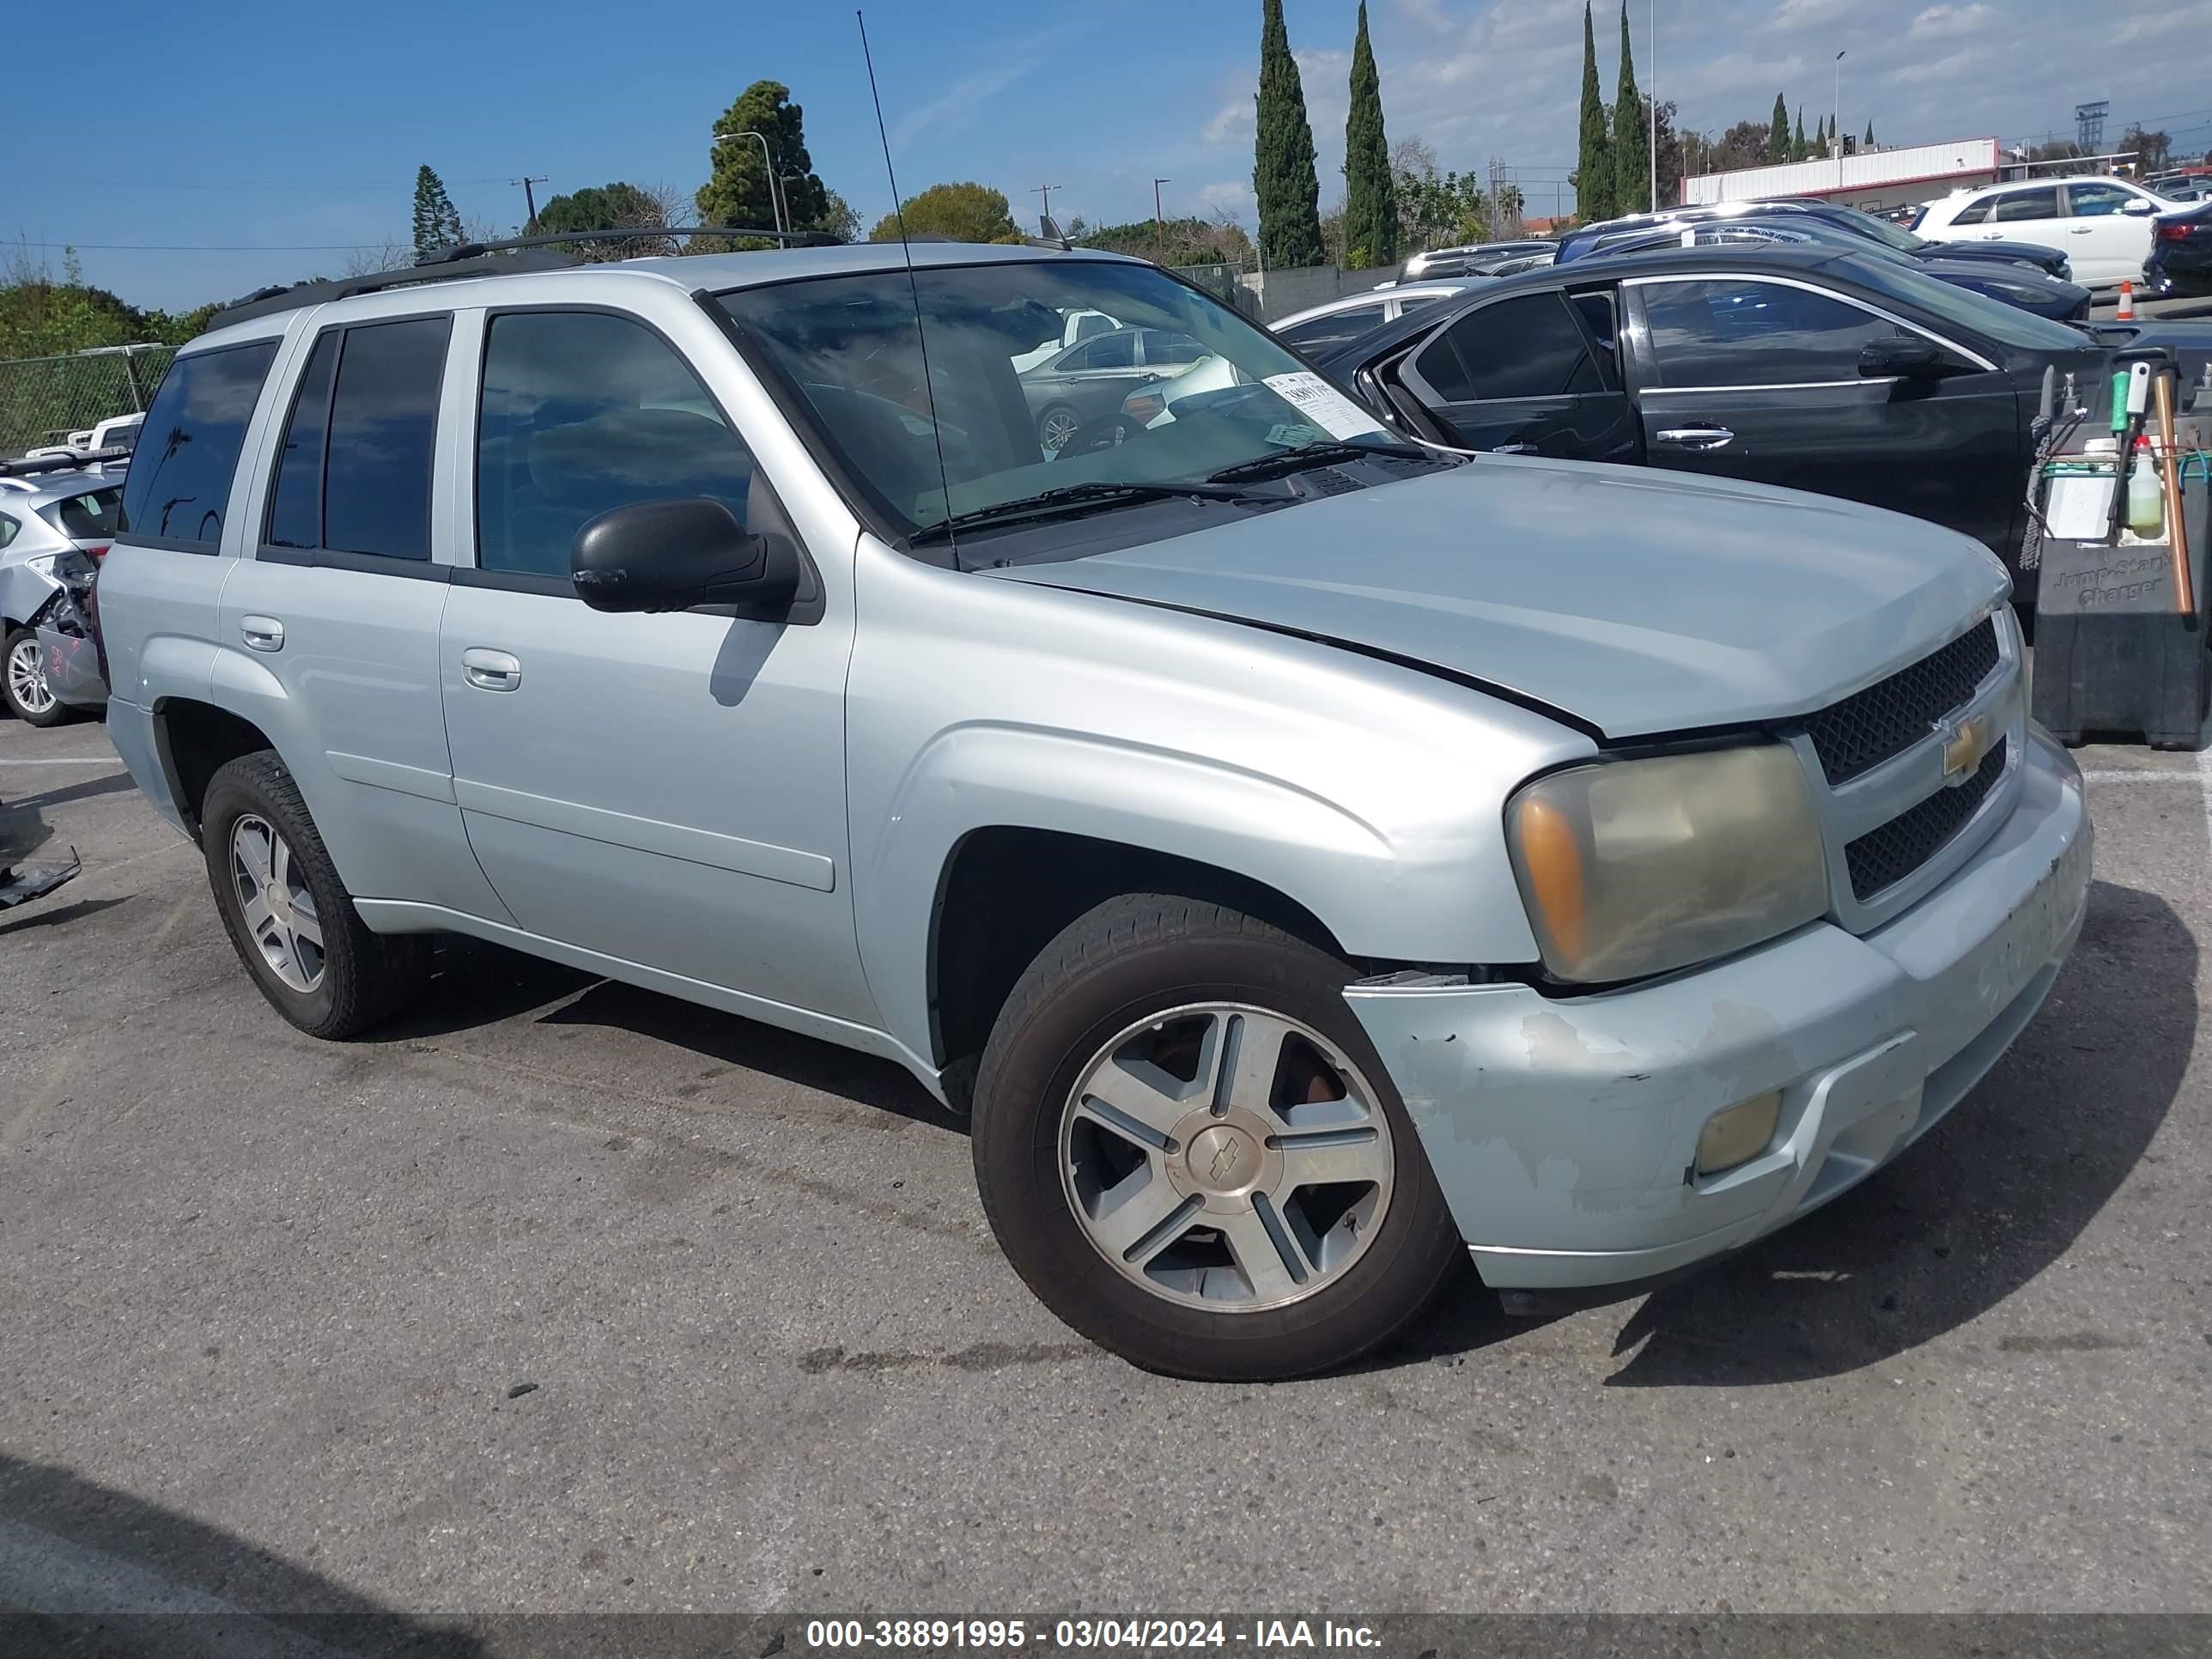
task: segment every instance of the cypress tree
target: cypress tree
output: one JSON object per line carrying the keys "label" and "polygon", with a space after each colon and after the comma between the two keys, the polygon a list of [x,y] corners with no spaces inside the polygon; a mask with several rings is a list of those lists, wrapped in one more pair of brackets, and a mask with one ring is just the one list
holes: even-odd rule
{"label": "cypress tree", "polygon": [[413,242],[418,258],[463,240],[460,218],[438,175],[426,164],[418,168],[413,215]]}
{"label": "cypress tree", "polygon": [[1869,119],[1866,128],[1863,143],[1868,147],[1871,148],[1875,143],[1873,122]]}
{"label": "cypress tree", "polygon": [[1268,270],[1320,264],[1326,257],[1319,225],[1315,150],[1298,70],[1289,47],[1280,0],[1263,0],[1263,23],[1255,125],[1255,192],[1257,198],[1261,264]]}
{"label": "cypress tree", "polygon": [[1802,160],[1810,155],[1811,151],[1802,125],[1801,103],[1796,112],[1793,145],[1793,159]]}
{"label": "cypress tree", "polygon": [[1770,163],[1786,162],[1793,158],[1788,112],[1783,94],[1777,93],[1766,151],[1766,161]]}
{"label": "cypress tree", "polygon": [[1616,212],[1607,112],[1600,90],[1590,7],[1585,0],[1585,46],[1580,118],[1580,145],[1575,183],[1578,218],[1585,224],[1612,218]]}
{"label": "cypress tree", "polygon": [[1352,269],[1369,268],[1395,263],[1397,257],[1398,216],[1376,65],[1370,40],[1365,0],[1360,2],[1350,80],[1350,102],[1346,144],[1345,264]]}
{"label": "cypress tree", "polygon": [[1620,70],[1612,125],[1612,156],[1615,213],[1644,211],[1647,204],[1656,209],[1656,204],[1649,201],[1651,190],[1649,143],[1643,103],[1637,88],[1632,62],[1627,3],[1623,0],[1621,16],[1621,46]]}

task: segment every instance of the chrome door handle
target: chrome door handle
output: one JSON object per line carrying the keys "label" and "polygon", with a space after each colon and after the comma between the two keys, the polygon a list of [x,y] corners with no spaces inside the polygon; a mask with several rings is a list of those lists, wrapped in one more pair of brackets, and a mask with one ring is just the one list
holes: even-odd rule
{"label": "chrome door handle", "polygon": [[474,688],[492,691],[506,691],[516,689],[520,683],[520,669],[518,660],[507,653],[481,647],[472,647],[463,650],[460,658],[465,680]]}
{"label": "chrome door handle", "polygon": [[1657,442],[1682,447],[1703,450],[1723,447],[1732,441],[1735,435],[1732,430],[1716,426],[1662,429],[1655,435]]}
{"label": "chrome door handle", "polygon": [[2091,234],[2093,228],[2087,225],[2072,228],[2069,234],[2077,235]]}
{"label": "chrome door handle", "polygon": [[240,618],[240,631],[247,647],[259,652],[273,653],[282,649],[284,641],[284,627],[280,620],[264,616],[247,615]]}

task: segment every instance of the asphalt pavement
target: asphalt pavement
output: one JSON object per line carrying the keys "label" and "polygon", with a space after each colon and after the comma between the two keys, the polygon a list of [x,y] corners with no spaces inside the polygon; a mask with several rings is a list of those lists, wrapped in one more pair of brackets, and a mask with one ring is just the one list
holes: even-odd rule
{"label": "asphalt pavement", "polygon": [[35,804],[87,866],[73,886],[0,920],[0,1607],[380,1611],[400,1620],[505,1609],[902,1613],[1516,1610],[2199,1610],[2212,1608],[2212,1142],[2201,1018],[2212,769],[2192,756],[2085,749],[2100,844],[2087,929],[2047,1007],[1984,1085],[1925,1143],[1852,1194],[1724,1267],[1650,1296],[1542,1322],[1509,1321],[1470,1279],[1403,1345],[1350,1373],[1286,1385],[1213,1387],[1151,1377],[1084,1344],[1035,1304],[997,1253],[976,1203],[963,1132],[895,1067],[741,1020],[480,947],[454,947],[423,1006],[374,1041],[325,1045],[284,1026],[232,958],[199,860],[139,799],[96,724],[40,732],[0,721],[0,797]]}

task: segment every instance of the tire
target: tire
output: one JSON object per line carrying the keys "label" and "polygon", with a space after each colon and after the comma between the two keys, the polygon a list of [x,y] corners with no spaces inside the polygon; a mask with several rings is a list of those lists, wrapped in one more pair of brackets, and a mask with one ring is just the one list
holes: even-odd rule
{"label": "tire", "polygon": [[[429,940],[424,936],[375,934],[362,923],[288,770],[272,750],[262,750],[228,762],[213,775],[203,799],[201,840],[211,890],[234,947],[263,995],[291,1024],[313,1036],[340,1040],[364,1032],[396,1013],[421,988],[429,973]],[[264,830],[269,832],[270,882],[259,890],[263,909],[250,918],[247,888]],[[270,901],[271,885],[289,890],[281,904]],[[302,943],[309,932],[321,935],[319,945]]]}
{"label": "tire", "polygon": [[52,727],[72,720],[75,712],[55,698],[46,687],[43,672],[37,668],[38,648],[36,634],[27,628],[6,630],[3,641],[0,641],[0,698],[15,717],[35,727]]}
{"label": "tire", "polygon": [[[1105,902],[1069,925],[1024,972],[994,1025],[976,1080],[971,1139],[982,1205],[1002,1249],[1034,1294],[1075,1331],[1146,1370],[1203,1380],[1282,1380],[1340,1365],[1392,1339],[1421,1315],[1464,1258],[1463,1246],[1395,1089],[1340,993],[1353,974],[1343,961],[1252,917],[1212,902],[1141,894]],[[1362,1181],[1291,1188],[1280,1184],[1306,1124],[1342,1143],[1345,1121],[1362,1125]],[[1265,1087],[1220,1086],[1206,1053],[1235,1052],[1239,1034],[1258,1033],[1266,1055],[1283,1032]],[[1091,1115],[1092,1084],[1152,1115],[1142,1127],[1164,1139],[1147,1150]],[[1250,1180],[1249,1198],[1212,1189]],[[1115,1260],[1115,1246],[1146,1229]]]}
{"label": "tire", "polygon": [[1084,424],[1077,410],[1071,404],[1055,404],[1041,411],[1037,420],[1037,429],[1040,446],[1047,451],[1055,454],[1079,433]]}

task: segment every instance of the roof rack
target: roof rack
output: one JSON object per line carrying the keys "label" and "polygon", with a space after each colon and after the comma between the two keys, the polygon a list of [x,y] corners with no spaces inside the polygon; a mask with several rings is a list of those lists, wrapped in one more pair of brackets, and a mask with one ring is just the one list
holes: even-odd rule
{"label": "roof rack", "polygon": [[413,265],[338,280],[321,280],[256,290],[214,315],[210,323],[210,330],[291,310],[417,283],[570,268],[583,262],[552,250],[562,246],[701,236],[769,240],[799,246],[842,246],[842,238],[818,230],[784,231],[734,227],[641,227],[551,234],[456,245],[422,256]]}
{"label": "roof rack", "polygon": [[93,468],[112,460],[129,460],[133,451],[119,446],[70,456],[0,460],[0,478],[16,478],[43,472]]}

